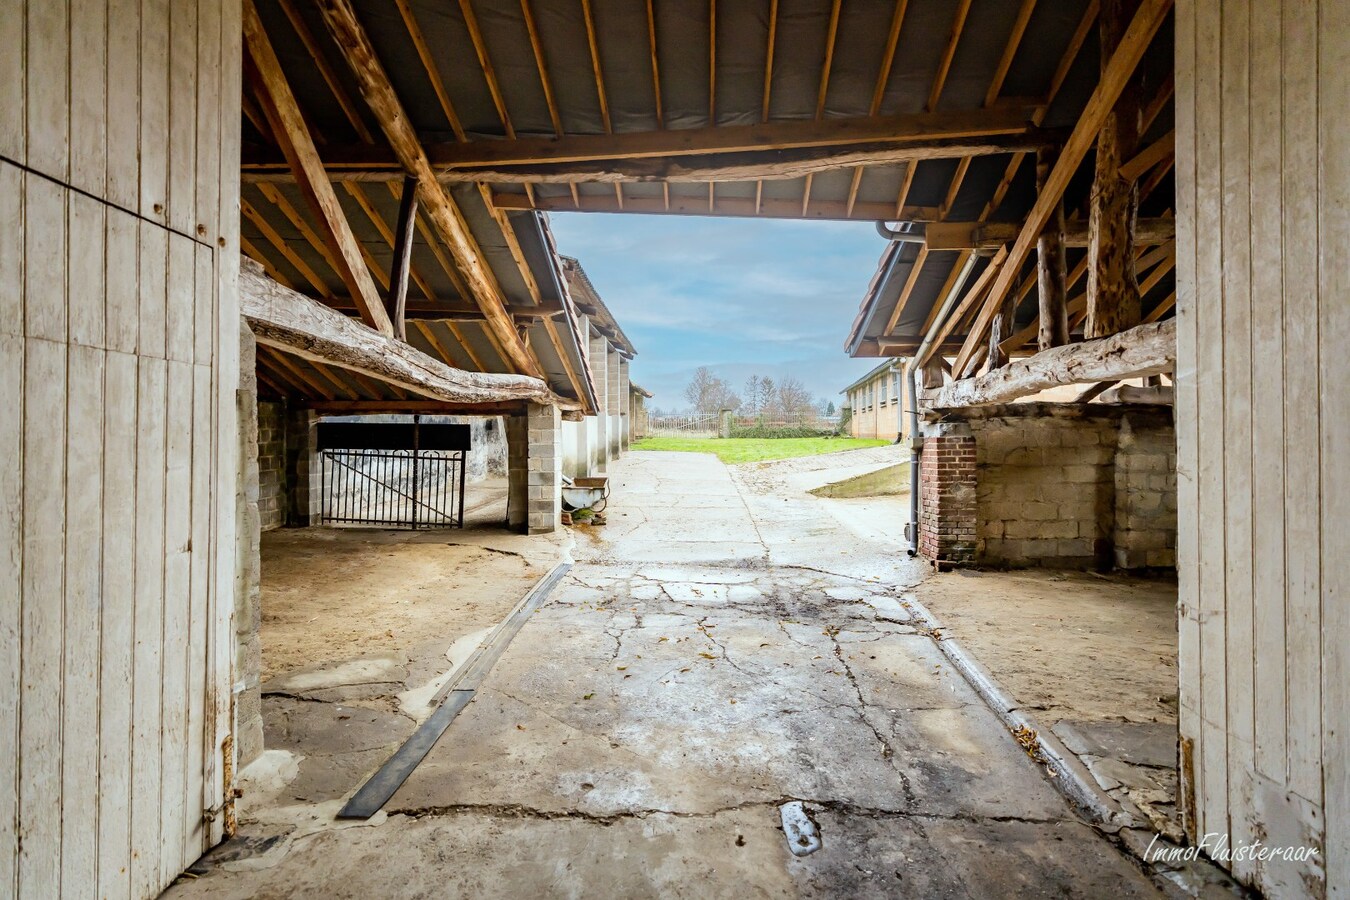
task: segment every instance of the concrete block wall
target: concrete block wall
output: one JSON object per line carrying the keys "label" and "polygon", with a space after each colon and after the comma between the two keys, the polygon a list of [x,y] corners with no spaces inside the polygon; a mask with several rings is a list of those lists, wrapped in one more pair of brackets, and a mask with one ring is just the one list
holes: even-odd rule
{"label": "concrete block wall", "polygon": [[976,554],[976,441],[969,426],[962,423],[938,423],[925,434],[920,467],[921,512],[920,523],[920,552],[940,568],[973,562]]}
{"label": "concrete block wall", "polygon": [[[1028,403],[943,412],[940,422],[926,424],[922,482],[921,551],[941,564],[966,561],[997,566],[1120,569],[1175,567],[1176,515],[1175,437],[1170,408]],[[949,435],[966,428],[973,442],[974,467],[969,471],[960,464],[965,457],[951,446]],[[974,506],[951,502],[957,491],[953,479],[967,479]],[[974,534],[969,553],[959,539]]]}
{"label": "concrete block wall", "polygon": [[978,419],[971,422],[977,445],[977,554],[980,561],[994,564],[1109,568],[1112,563],[1110,538],[1114,520],[1114,463],[1117,423],[1115,419],[1077,418],[1032,415]]}
{"label": "concrete block wall", "polygon": [[560,494],[562,470],[561,431],[561,413],[556,407],[530,403],[526,415],[507,418],[508,468],[508,525],[514,529],[531,534],[551,533],[558,527],[561,517],[561,499]]}
{"label": "concrete block wall", "polygon": [[289,488],[286,524],[298,527],[321,524],[322,498],[321,472],[317,447],[317,426],[320,416],[307,409],[289,410],[286,416],[285,452],[286,456],[286,478]]}
{"label": "concrete block wall", "polygon": [[609,347],[607,339],[597,332],[592,332],[589,339],[588,358],[596,393],[596,416],[588,422],[587,446],[590,458],[591,474],[605,473],[610,456],[609,423]]}
{"label": "concrete block wall", "polygon": [[1173,429],[1127,416],[1122,419],[1117,444],[1115,472],[1115,518],[1114,545],[1115,567],[1125,569],[1154,568],[1176,568],[1177,506],[1176,443]]}
{"label": "concrete block wall", "polygon": [[262,532],[284,526],[287,505],[286,492],[286,413],[284,404],[275,402],[259,401],[257,405],[257,428],[258,506],[259,522]]}

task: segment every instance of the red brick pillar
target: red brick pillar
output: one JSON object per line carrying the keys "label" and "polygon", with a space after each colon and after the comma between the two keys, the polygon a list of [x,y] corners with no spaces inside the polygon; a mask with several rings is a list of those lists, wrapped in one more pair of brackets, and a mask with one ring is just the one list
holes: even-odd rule
{"label": "red brick pillar", "polygon": [[969,427],[963,424],[940,423],[928,426],[923,443],[920,468],[920,553],[940,569],[974,562],[976,542],[976,443]]}

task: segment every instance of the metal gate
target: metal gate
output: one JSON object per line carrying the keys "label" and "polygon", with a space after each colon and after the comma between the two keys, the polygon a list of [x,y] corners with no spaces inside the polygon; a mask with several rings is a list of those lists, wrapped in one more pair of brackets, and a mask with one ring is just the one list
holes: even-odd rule
{"label": "metal gate", "polygon": [[416,420],[412,424],[328,422],[318,424],[318,442],[322,504],[321,519],[324,523],[376,525],[394,527],[462,527],[467,453],[470,442],[470,426],[454,424],[422,424]]}

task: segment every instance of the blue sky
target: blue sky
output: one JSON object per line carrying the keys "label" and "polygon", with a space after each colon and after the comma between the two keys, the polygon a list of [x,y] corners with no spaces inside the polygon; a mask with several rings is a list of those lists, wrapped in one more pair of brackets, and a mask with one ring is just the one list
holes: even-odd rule
{"label": "blue sky", "polygon": [[847,358],[842,346],[884,246],[870,223],[817,222],[623,214],[552,213],[550,220],[561,253],[579,258],[594,285],[639,352],[632,366],[632,379],[655,394],[652,405],[664,409],[684,408],[683,388],[695,368],[708,365],[740,392],[749,375],[796,376],[813,394],[839,402],[838,392],[879,361]]}

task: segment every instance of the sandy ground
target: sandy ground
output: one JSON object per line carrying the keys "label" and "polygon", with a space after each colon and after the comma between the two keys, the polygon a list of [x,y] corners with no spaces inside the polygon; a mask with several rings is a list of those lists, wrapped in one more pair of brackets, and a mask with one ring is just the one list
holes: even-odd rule
{"label": "sandy ground", "polygon": [[934,575],[915,590],[915,594],[1000,681],[1024,708],[1036,710],[1041,721],[1052,722],[1063,718],[1176,723],[1177,679],[1176,585],[1174,581],[1047,571],[989,572],[966,571]]}
{"label": "sandy ground", "polygon": [[313,528],[280,530],[263,535],[262,547],[263,682],[302,668],[323,667],[372,653],[410,651],[429,641],[451,639],[500,619],[546,570],[514,552],[449,542],[462,536],[457,532],[425,532],[414,535],[400,531]]}
{"label": "sandy ground", "polygon": [[[609,524],[578,536],[575,567],[517,635],[463,712],[382,812],[366,823],[332,820],[361,768],[377,765],[407,720],[375,703],[323,695],[309,681],[308,700],[277,696],[277,748],[248,774],[243,833],[206,862],[199,879],[172,888],[173,897],[1031,897],[1156,897],[1156,889],[1114,845],[1082,822],[900,603],[925,574],[894,539],[870,542],[859,535],[886,530],[803,492],[774,488],[795,472],[731,471],[712,455],[636,453],[613,465]],[[821,843],[817,852],[798,857],[783,828],[784,809],[799,803]],[[348,670],[336,677],[359,696],[360,680],[385,676]],[[332,750],[293,764],[306,747]]]}

